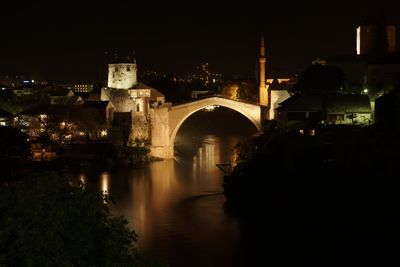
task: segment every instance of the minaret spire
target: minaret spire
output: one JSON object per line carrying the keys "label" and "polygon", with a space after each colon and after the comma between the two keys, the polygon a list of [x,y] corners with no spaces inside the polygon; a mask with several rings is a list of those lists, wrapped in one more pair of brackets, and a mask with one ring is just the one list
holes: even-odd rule
{"label": "minaret spire", "polygon": [[259,102],[260,106],[264,106],[264,107],[268,106],[268,93],[266,85],[265,65],[266,61],[265,52],[265,47],[263,35],[261,37],[260,49],[259,62],[260,77],[259,78]]}
{"label": "minaret spire", "polygon": [[261,39],[260,50],[260,57],[265,57],[265,47],[263,35],[261,35]]}

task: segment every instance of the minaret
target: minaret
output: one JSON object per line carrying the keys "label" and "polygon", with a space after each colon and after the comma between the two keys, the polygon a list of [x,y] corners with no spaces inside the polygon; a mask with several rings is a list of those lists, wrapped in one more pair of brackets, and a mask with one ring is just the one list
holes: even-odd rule
{"label": "minaret", "polygon": [[269,110],[268,112],[268,91],[266,86],[265,67],[266,59],[265,54],[265,50],[264,39],[262,35],[261,38],[260,50],[259,63],[259,73],[260,75],[259,80],[260,78],[259,85],[259,102],[261,110],[261,120],[268,119]]}
{"label": "minaret", "polygon": [[266,59],[265,54],[265,50],[264,39],[262,35],[261,40],[260,50],[259,63],[259,72],[260,76],[259,93],[259,102],[260,106],[268,106],[268,92],[266,87],[265,68]]}

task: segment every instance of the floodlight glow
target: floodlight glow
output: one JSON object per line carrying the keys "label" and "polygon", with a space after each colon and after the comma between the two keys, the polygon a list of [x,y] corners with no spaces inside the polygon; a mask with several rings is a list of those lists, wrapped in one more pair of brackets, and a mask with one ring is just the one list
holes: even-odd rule
{"label": "floodlight glow", "polygon": [[361,53],[361,31],[360,27],[357,28],[356,45],[357,55],[360,55]]}

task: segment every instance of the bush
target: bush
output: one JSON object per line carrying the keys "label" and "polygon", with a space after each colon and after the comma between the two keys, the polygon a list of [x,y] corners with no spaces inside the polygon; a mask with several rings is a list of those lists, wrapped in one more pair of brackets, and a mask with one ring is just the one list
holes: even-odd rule
{"label": "bush", "polygon": [[135,266],[138,261],[138,254],[133,245],[137,238],[135,232],[127,228],[127,221],[120,217],[114,217],[110,214],[109,199],[100,193],[90,191],[82,185],[72,187],[71,180],[53,173],[30,177],[21,182],[9,184],[3,184],[0,189],[0,266]]}

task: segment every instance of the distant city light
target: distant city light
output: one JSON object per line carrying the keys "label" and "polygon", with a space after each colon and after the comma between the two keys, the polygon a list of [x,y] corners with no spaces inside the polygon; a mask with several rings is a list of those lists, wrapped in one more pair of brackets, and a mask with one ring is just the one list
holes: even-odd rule
{"label": "distant city light", "polygon": [[24,80],[23,83],[26,84],[30,83],[30,81],[28,80]]}
{"label": "distant city light", "polygon": [[34,83],[36,81],[32,79],[31,82]]}
{"label": "distant city light", "polygon": [[368,93],[368,89],[364,89],[363,91],[366,95]]}

